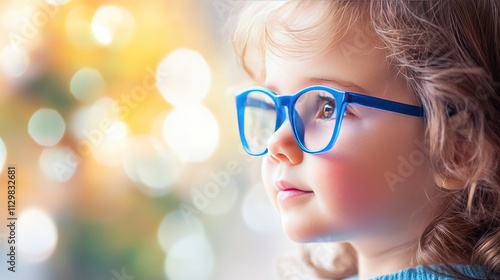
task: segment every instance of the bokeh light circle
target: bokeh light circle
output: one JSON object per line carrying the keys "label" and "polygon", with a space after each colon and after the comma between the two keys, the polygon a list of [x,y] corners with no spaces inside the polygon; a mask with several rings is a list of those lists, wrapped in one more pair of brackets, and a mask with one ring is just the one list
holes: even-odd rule
{"label": "bokeh light circle", "polygon": [[128,127],[124,122],[120,121],[112,121],[107,128],[103,131],[102,135],[102,141],[97,145],[93,146],[92,153],[97,162],[109,166],[119,166],[122,162],[124,151],[126,149],[129,131]]}
{"label": "bokeh light circle", "polygon": [[191,196],[193,205],[202,206],[199,210],[205,214],[212,215],[221,215],[226,213],[232,209],[236,203],[238,196],[238,186],[227,172],[212,173],[209,180],[205,183],[192,186],[191,191]]}
{"label": "bokeh light circle", "polygon": [[50,5],[62,5],[66,4],[72,0],[45,0],[46,3]]}
{"label": "bokeh light circle", "polygon": [[94,15],[91,23],[92,33],[98,42],[103,45],[112,45],[122,47],[126,45],[130,41],[135,30],[136,24],[133,15],[125,8],[113,5],[106,5],[99,8]]}
{"label": "bokeh light circle", "polygon": [[[5,31],[16,32],[12,34],[11,42],[17,43],[18,41],[13,39],[19,39],[19,43],[26,39],[20,36],[16,37],[15,34],[22,34],[23,28],[27,28],[24,24],[26,18],[32,18],[35,13],[35,9],[29,5],[13,5],[7,8],[4,7],[2,18],[2,24]],[[13,44],[17,47],[20,45]]]}
{"label": "bokeh light circle", "polygon": [[156,77],[157,85],[158,89],[167,102],[175,106],[179,106],[189,104],[198,103],[204,99],[210,89],[211,79],[211,71],[207,63],[201,54],[193,50],[185,49],[177,49],[160,62],[157,70]]}
{"label": "bokeh light circle", "polygon": [[278,230],[280,227],[280,223],[277,215],[271,214],[275,212],[273,207],[267,196],[264,186],[259,184],[248,191],[244,199],[242,206],[242,214],[246,225],[251,229],[258,232],[272,232]]}
{"label": "bokeh light circle", "polygon": [[138,183],[137,187],[145,194],[151,196],[160,196],[165,195],[170,192],[174,182],[176,181],[180,173],[180,169],[178,164],[174,157],[159,140],[146,136],[138,136],[128,140],[123,157],[123,167],[128,177],[132,180]]}
{"label": "bokeh light circle", "polygon": [[30,60],[26,51],[18,46],[14,46],[9,44],[3,48],[3,49],[0,53],[0,68],[6,76],[11,78],[15,78],[20,76],[26,72],[30,64]]}
{"label": "bokeh light circle", "polygon": [[91,68],[82,68],[75,73],[72,78],[70,82],[70,91],[75,98],[81,102],[84,103],[94,102],[96,99],[104,93],[105,81],[103,77],[99,71],[95,69]]}
{"label": "bokeh light circle", "polygon": [[22,253],[26,260],[33,262],[42,262],[51,256],[57,244],[58,238],[58,232],[54,221],[45,211],[35,208],[30,208],[21,212],[19,216],[18,223],[19,230],[17,231],[18,237],[17,243],[20,251]]}
{"label": "bokeh light circle", "polygon": [[212,275],[214,267],[214,254],[210,244],[206,238],[199,236],[187,236],[175,243],[169,252],[165,264],[165,272],[168,279],[175,280],[198,279],[198,280],[207,279],[212,279]]}
{"label": "bokeh light circle", "polygon": [[61,183],[69,181],[74,175],[77,169],[78,162],[78,158],[74,152],[68,148],[56,147],[50,147],[44,149],[41,154],[39,160],[39,167],[42,172],[48,179],[52,181]]}
{"label": "bokeh light circle", "polygon": [[205,236],[205,230],[203,225],[196,215],[196,212],[188,204],[181,204],[180,209],[169,213],[164,217],[159,226],[157,235],[161,248],[167,253],[177,241],[186,236]]}
{"label": "bokeh light circle", "polygon": [[201,104],[194,104],[186,106],[180,107],[173,109],[166,118],[163,127],[163,136],[166,142],[174,151],[183,162],[202,162],[208,159],[214,152],[219,142],[219,126],[215,117],[206,107]]}
{"label": "bokeh light circle", "polygon": [[64,134],[66,126],[64,120],[60,114],[56,111],[52,109],[43,108],[36,111],[31,117],[29,121],[28,128],[28,134],[32,137],[34,141],[40,145],[47,146],[54,146],[60,141]]}
{"label": "bokeh light circle", "polygon": [[113,121],[119,121],[119,114],[117,109],[115,106],[116,102],[112,99],[108,97],[100,97],[93,105],[79,108],[73,115],[70,122],[71,126],[70,130],[73,135],[81,140],[87,141],[90,145],[95,146],[100,145],[103,140],[103,135]]}

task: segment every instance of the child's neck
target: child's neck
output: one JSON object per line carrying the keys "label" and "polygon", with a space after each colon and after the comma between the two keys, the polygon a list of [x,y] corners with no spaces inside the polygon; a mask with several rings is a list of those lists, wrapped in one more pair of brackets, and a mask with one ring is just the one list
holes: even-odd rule
{"label": "child's neck", "polygon": [[[371,243],[367,244],[362,241],[352,243],[357,252],[358,258],[358,276],[359,280],[363,280],[372,278],[376,276],[391,274],[406,268],[415,266],[415,260],[416,244],[418,244],[418,239],[413,239],[388,248],[384,246],[378,246]],[[383,245],[384,241],[381,241],[379,245]]]}
{"label": "child's neck", "polygon": [[[427,207],[411,218],[402,216],[399,221],[370,236],[369,238],[363,238],[350,242],[357,252],[358,260],[358,276],[360,280],[369,279],[378,276],[391,274],[407,268],[419,265],[416,258],[420,238],[427,226],[431,221],[434,214],[431,207]],[[412,222],[404,223],[405,219]]]}

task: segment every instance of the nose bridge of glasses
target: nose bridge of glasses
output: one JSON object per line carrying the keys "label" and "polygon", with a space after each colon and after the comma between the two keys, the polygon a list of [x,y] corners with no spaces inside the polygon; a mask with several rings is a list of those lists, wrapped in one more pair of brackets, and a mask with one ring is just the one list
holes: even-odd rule
{"label": "nose bridge of glasses", "polygon": [[288,109],[290,106],[291,96],[273,96],[274,102],[276,103],[276,107],[277,119],[275,130],[278,130],[289,116],[288,115]]}
{"label": "nose bridge of glasses", "polygon": [[289,119],[290,125],[295,135],[301,143],[303,143],[305,130],[304,124],[298,112],[295,110],[294,105],[295,96],[290,96],[279,96],[275,97],[275,101],[277,104],[278,111],[277,114],[278,115],[277,120],[276,130],[280,128],[287,118]]}

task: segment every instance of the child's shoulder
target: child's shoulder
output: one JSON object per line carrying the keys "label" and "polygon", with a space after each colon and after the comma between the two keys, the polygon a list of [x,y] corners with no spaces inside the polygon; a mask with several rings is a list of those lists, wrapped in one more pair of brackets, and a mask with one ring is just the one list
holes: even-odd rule
{"label": "child's shoulder", "polygon": [[[419,266],[414,268],[408,268],[392,274],[380,276],[374,278],[371,280],[407,280],[411,279],[416,280],[452,280],[456,278],[449,276],[444,276],[437,273],[440,269],[435,266],[431,266],[430,269],[423,266]],[[470,277],[481,279],[486,279],[486,275],[483,268],[475,265],[456,265],[455,268],[462,273]],[[355,280],[358,278],[356,276],[348,278],[350,280]],[[495,279],[500,279],[500,278],[492,278]]]}
{"label": "child's shoulder", "polygon": [[[457,278],[450,276],[443,276],[437,272],[441,270],[436,266],[427,267],[421,266],[417,266],[419,267],[405,269],[400,271],[393,274],[381,276],[375,278],[372,280],[399,280],[404,279],[427,280],[452,280]],[[480,279],[485,279],[486,275],[484,270],[482,267],[474,265],[455,265],[456,270],[467,276]]]}

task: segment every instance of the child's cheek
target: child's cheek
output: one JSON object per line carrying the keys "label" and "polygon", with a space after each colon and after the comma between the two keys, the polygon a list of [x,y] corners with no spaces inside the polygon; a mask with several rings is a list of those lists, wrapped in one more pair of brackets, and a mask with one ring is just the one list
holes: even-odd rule
{"label": "child's cheek", "polygon": [[316,198],[323,214],[330,220],[335,227],[346,228],[356,228],[370,221],[374,221],[386,204],[390,193],[384,184],[381,184],[377,175],[362,162],[346,158],[338,158],[319,161],[320,165],[315,167],[311,181],[316,194]]}

